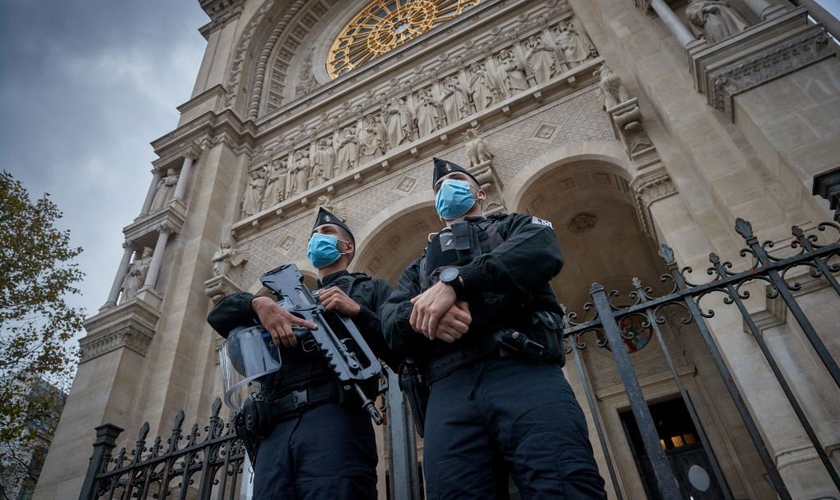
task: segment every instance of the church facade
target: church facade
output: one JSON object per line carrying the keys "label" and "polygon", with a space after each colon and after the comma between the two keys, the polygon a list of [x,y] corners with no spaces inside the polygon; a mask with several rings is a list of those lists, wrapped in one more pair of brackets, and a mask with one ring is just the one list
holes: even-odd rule
{"label": "church facade", "polygon": [[[136,220],[126,226],[123,258],[103,308],[87,321],[80,366],[34,496],[40,499],[75,498],[79,495],[96,426],[109,422],[127,430],[121,438],[128,445],[145,421],[155,434],[166,435],[181,408],[188,422],[201,422],[221,388],[217,350],[222,340],[204,321],[215,300],[234,291],[260,292],[259,275],[285,261],[296,264],[313,284],[316,274],[304,255],[315,213],[321,205],[343,218],[356,235],[357,251],[351,268],[393,282],[441,224],[433,208],[431,157],[442,157],[468,168],[488,191],[486,210],[529,213],[552,222],[567,264],[551,286],[568,311],[584,316],[593,281],[628,295],[633,277],[654,285],[667,270],[657,254],[662,243],[672,248],[679,265],[706,270],[711,252],[735,260],[744,242],[734,229],[736,218],[748,219],[757,233],[781,246],[790,243],[793,224],[807,230],[832,217],[826,201],[811,195],[814,178],[840,164],[840,68],[836,43],[808,8],[779,0],[199,0],[211,21],[200,29],[208,44],[191,99],[178,108],[182,116],[172,132],[152,142],[158,156],[148,194]],[[691,326],[662,329],[681,384],[691,396],[693,409],[681,404],[679,385],[669,375],[665,352],[639,322],[622,326],[639,334],[627,346],[651,413],[680,439],[661,445],[677,455],[698,440],[687,413],[696,411],[715,456],[692,455],[701,464],[716,463],[723,474],[693,498],[771,498],[775,493],[708,351]],[[835,484],[805,436],[739,315],[722,310],[706,320],[792,498],[840,498]],[[651,479],[628,410],[628,398],[610,353],[592,333],[579,370],[567,366],[568,376],[588,416],[591,437],[611,498],[645,498]],[[753,285],[750,311],[782,364],[835,468],[840,470],[840,389],[815,362],[793,318],[778,313],[758,285]],[[397,477],[418,479],[423,464],[399,451],[415,442],[408,419],[391,418],[380,432],[380,498],[399,498],[394,466],[409,464]],[[840,317],[836,296],[824,281],[806,276],[798,300],[823,333],[835,333]],[[840,337],[823,337],[834,359],[840,359]],[[388,397],[391,416],[400,415],[398,398]]]}

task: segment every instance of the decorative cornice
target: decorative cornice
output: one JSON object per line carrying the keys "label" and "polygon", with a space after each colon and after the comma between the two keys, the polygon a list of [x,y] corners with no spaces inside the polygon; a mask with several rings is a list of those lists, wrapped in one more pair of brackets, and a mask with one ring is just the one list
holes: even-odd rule
{"label": "decorative cornice", "polygon": [[161,172],[165,172],[169,168],[173,168],[180,169],[185,157],[190,157],[194,159],[198,159],[202,152],[202,148],[193,141],[187,141],[178,145],[180,147],[172,148],[167,155],[154,160],[152,163],[155,169]]}
{"label": "decorative cornice", "polygon": [[229,108],[218,113],[207,112],[152,142],[152,146],[160,158],[175,157],[183,152],[186,145],[192,142],[202,145],[214,145],[223,143],[232,149],[238,154],[242,152],[250,152],[257,134],[257,129],[252,121],[244,122],[234,113]]}
{"label": "decorative cornice", "polygon": [[80,364],[97,357],[124,347],[128,348],[142,356],[146,355],[148,347],[153,337],[154,332],[150,333],[138,330],[131,326],[126,326],[118,330],[106,332],[95,337],[90,336],[80,339]]}
{"label": "decorative cornice", "polygon": [[158,233],[164,231],[178,233],[184,224],[186,219],[186,208],[182,200],[173,198],[164,209],[144,217],[125,227],[123,231],[127,239],[131,240],[141,246],[149,246],[154,248]]}
{"label": "decorative cornice", "polygon": [[821,60],[835,55],[830,45],[830,39],[822,26],[808,24],[806,8],[799,8],[775,19],[762,23],[724,41],[695,51],[690,56],[697,90],[706,94],[708,104],[733,119],[733,100],[734,96]]}
{"label": "decorative cornice", "polygon": [[205,39],[209,38],[210,34],[223,26],[240,15],[244,7],[245,0],[200,0],[200,4],[212,21],[198,30]]}
{"label": "decorative cornice", "polygon": [[739,61],[717,71],[709,72],[708,79],[711,84],[710,100],[713,107],[724,113],[731,119],[733,118],[732,101],[734,95],[759,86],[771,80],[790,73],[834,54],[829,45],[829,37],[820,26],[816,26],[807,32],[792,38],[774,47],[769,48],[745,60]]}
{"label": "decorative cornice", "polygon": [[155,333],[156,325],[160,315],[160,311],[143,301],[138,299],[129,303],[108,309],[95,316],[87,319],[84,326],[89,334],[80,340],[81,362],[83,363],[97,357],[124,347],[144,356]]}

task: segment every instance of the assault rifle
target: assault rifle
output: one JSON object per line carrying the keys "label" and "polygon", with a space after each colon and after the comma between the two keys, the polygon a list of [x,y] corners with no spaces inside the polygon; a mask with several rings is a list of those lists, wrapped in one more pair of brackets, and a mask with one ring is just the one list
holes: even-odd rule
{"label": "assault rifle", "polygon": [[322,353],[338,380],[343,390],[352,391],[361,399],[362,404],[376,424],[382,424],[383,420],[372,401],[365,393],[359,384],[379,377],[382,370],[381,365],[353,322],[346,316],[333,311],[327,311],[319,302],[316,294],[312,293],[303,283],[303,277],[296,265],[286,264],[262,274],[261,280],[264,286],[279,298],[278,305],[295,315],[318,325],[318,329],[310,330],[304,327],[293,327],[294,334],[303,342],[304,349],[308,349],[312,346]]}

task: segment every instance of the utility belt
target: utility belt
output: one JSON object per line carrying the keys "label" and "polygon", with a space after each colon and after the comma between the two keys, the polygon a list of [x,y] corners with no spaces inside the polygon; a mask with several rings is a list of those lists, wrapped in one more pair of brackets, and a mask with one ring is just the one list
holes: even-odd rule
{"label": "utility belt", "polygon": [[558,364],[562,367],[565,363],[565,355],[562,343],[562,326],[559,315],[544,310],[534,313],[531,327],[527,333],[509,328],[499,330],[488,336],[488,340],[461,348],[437,357],[429,362],[426,370],[429,384],[441,379],[456,369],[480,359],[485,360],[501,359],[510,356],[518,356]]}
{"label": "utility belt", "polygon": [[277,422],[296,417],[313,407],[326,403],[341,401],[341,391],[336,380],[326,380],[308,384],[304,387],[291,391],[277,398],[268,401],[261,394],[255,393],[248,397],[243,405],[242,410],[244,429],[248,432],[260,438],[267,437]]}

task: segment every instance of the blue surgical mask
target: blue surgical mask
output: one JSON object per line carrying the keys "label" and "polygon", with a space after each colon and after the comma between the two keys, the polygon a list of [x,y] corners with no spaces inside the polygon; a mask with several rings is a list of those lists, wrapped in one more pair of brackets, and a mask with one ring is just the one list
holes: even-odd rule
{"label": "blue surgical mask", "polygon": [[338,239],[333,236],[318,233],[314,233],[309,242],[308,247],[307,256],[314,267],[320,269],[329,266],[338,260],[342,254],[337,247]]}
{"label": "blue surgical mask", "polygon": [[474,205],[476,201],[472,193],[470,183],[466,181],[452,179],[448,179],[443,181],[435,197],[435,204],[438,214],[445,220],[452,220],[462,216],[468,212]]}

